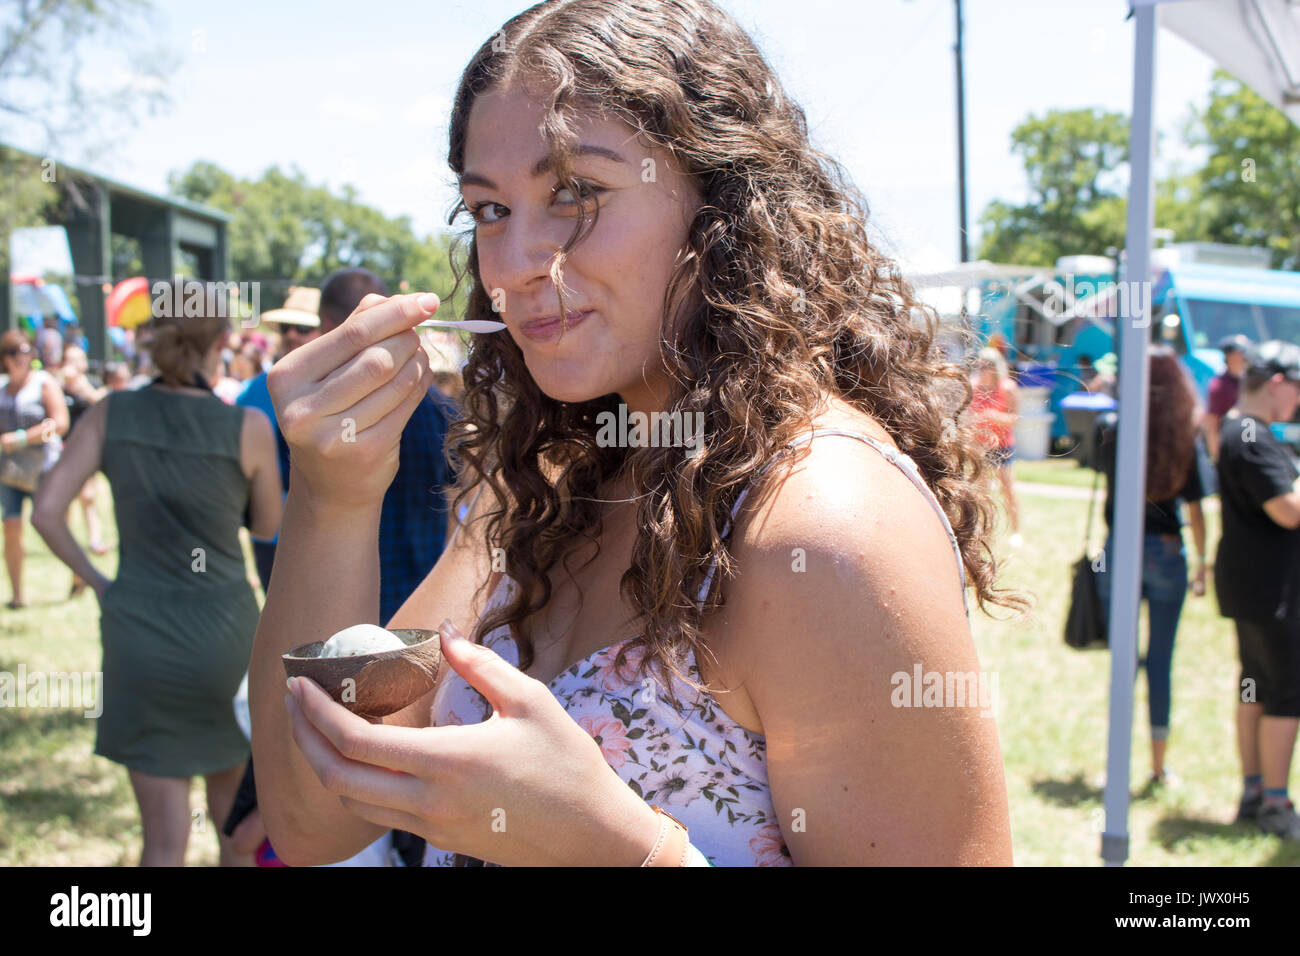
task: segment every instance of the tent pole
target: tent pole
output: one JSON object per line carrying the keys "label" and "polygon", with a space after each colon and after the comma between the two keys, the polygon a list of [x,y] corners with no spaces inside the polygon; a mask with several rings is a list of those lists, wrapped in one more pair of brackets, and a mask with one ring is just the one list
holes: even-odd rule
{"label": "tent pole", "polygon": [[969,261],[967,222],[967,177],[966,170],[964,90],[962,0],[955,0],[956,30],[956,40],[954,49],[956,61],[956,104],[958,183],[959,223],[959,253],[961,263]]}
{"label": "tent pole", "polygon": [[1109,637],[1111,653],[1110,716],[1102,857],[1107,866],[1121,866],[1128,857],[1128,818],[1133,701],[1145,507],[1146,445],[1148,410],[1148,368],[1146,352],[1150,331],[1150,249],[1153,220],[1153,103],[1157,18],[1154,5],[1142,4],[1134,6],[1135,28],[1133,104],[1130,137],[1130,185],[1124,278],[1129,294],[1121,297],[1117,318],[1120,394],[1114,525],[1112,529],[1112,549],[1103,572],[1112,574]]}

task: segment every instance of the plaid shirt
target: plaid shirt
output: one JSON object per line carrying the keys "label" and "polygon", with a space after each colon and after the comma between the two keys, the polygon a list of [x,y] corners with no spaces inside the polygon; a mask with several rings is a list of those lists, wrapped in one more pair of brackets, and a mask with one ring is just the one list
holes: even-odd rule
{"label": "plaid shirt", "polygon": [[[428,394],[416,409],[403,431],[400,442],[400,462],[398,471],[384,498],[379,533],[380,579],[380,622],[385,625],[428,574],[440,556],[444,546],[448,522],[445,489],[454,482],[454,475],[443,449],[450,423],[460,416],[455,404],[435,388],[430,388]],[[434,627],[440,622],[434,621],[423,626]]]}

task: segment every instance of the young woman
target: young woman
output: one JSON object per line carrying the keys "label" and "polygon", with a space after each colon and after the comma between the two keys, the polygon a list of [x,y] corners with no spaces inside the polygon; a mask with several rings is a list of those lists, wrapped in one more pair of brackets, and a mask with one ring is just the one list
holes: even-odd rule
{"label": "young woman", "polygon": [[1024,543],[1019,531],[1019,509],[1014,484],[1013,462],[1015,457],[1014,429],[1019,413],[1018,389],[1000,352],[994,348],[984,348],[977,357],[970,410],[978,429],[978,434],[1001,486],[1012,533],[1009,542],[1012,547],[1019,547]]}
{"label": "young woman", "polygon": [[[1157,786],[1171,782],[1165,765],[1172,703],[1172,659],[1179,620],[1189,584],[1181,505],[1185,502],[1197,558],[1191,585],[1195,597],[1206,594],[1206,532],[1201,500],[1204,496],[1195,447],[1201,413],[1195,389],[1172,347],[1152,344],[1147,351],[1150,365],[1146,508],[1144,518],[1141,599],[1148,603],[1149,638],[1145,663],[1148,685],[1152,770],[1148,785]],[[1099,443],[1099,462],[1108,479],[1104,510],[1108,533],[1104,553],[1110,566],[1117,442],[1117,429],[1103,426]],[[1099,596],[1108,609],[1113,582],[1110,572],[1097,575]]]}
{"label": "young woman", "polygon": [[[144,824],[141,865],[182,866],[191,825],[190,794],[192,775],[205,776],[209,816],[219,825],[229,812],[248,757],[248,743],[237,725],[231,702],[246,670],[258,613],[238,535],[247,506],[253,534],[273,535],[280,516],[281,492],[277,451],[269,420],[260,411],[227,406],[208,388],[219,370],[227,323],[223,310],[208,315],[153,319],[153,361],[161,375],[143,389],[114,391],[86,410],[60,459],[38,491],[32,521],[53,552],[94,588],[100,601],[103,650],[103,713],[97,725],[96,753],[127,767]],[[112,489],[121,553],[118,577],[110,581],[92,565],[68,529],[67,508],[101,466]],[[221,865],[248,865],[223,834],[219,834]]]}
{"label": "young woman", "polygon": [[[964,601],[968,584],[981,602],[1019,603],[994,587],[994,565],[983,542],[992,518],[980,449],[956,420],[971,392],[959,368],[938,362],[932,332],[913,326],[911,290],[866,238],[861,202],[832,160],[810,147],[803,117],[744,32],[711,2],[543,2],[511,20],[477,52],[463,76],[450,123],[450,161],[474,224],[468,252],[469,317],[502,319],[507,331],[475,337],[466,371],[465,419],[453,431],[469,514],[442,558],[389,625],[441,627],[446,663],[435,691],[379,726],[348,713],[308,680],[285,686],[281,655],[293,646],[378,617],[377,523],[403,425],[431,379],[414,327],[438,307],[434,295],[369,296],[343,325],[281,360],[268,381],[293,462],[275,579],[254,644],[250,696],[260,799],[272,843],[291,866],[344,859],[394,827],[426,837],[429,863],[672,865],[678,864],[1011,863],[1007,799],[995,722],[973,702],[928,708],[901,687],[915,672],[978,674]],[[641,414],[700,428],[668,442],[635,428],[611,443],[609,423]]]}
{"label": "young woman", "polygon": [[[3,365],[4,379],[0,386],[0,449],[4,454],[35,461],[30,468],[39,468],[42,483],[58,459],[62,446],[62,438],[69,430],[69,414],[65,396],[57,378],[47,370],[31,368],[36,350],[24,332],[12,328],[0,337],[0,361]],[[6,605],[10,610],[26,607],[22,584],[24,558],[22,509],[24,500],[34,494],[21,488],[0,483],[0,512],[3,516],[4,556],[11,587],[11,599]]]}

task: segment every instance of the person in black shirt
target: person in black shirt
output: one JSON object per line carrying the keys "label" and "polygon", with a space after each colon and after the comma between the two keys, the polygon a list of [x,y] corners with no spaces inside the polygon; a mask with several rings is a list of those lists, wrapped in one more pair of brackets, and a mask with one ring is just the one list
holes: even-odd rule
{"label": "person in black shirt", "polygon": [[[1188,585],[1188,568],[1182,534],[1181,502],[1186,502],[1197,559],[1192,593],[1201,597],[1206,591],[1206,544],[1204,518],[1200,502],[1203,496],[1196,441],[1200,415],[1195,389],[1173,350],[1166,346],[1151,346],[1148,353],[1151,368],[1147,462],[1147,493],[1143,539],[1141,597],[1148,602],[1149,639],[1145,664],[1148,686],[1152,771],[1149,785],[1164,785],[1171,779],[1164,763],[1170,726],[1172,661],[1176,633]],[[1097,466],[1108,476],[1104,510],[1108,533],[1104,555],[1111,556],[1117,435],[1112,416],[1100,429]],[[1099,596],[1105,608],[1109,608],[1112,568],[1108,562],[1097,576]]]}
{"label": "person in black shirt", "polygon": [[1300,821],[1286,791],[1300,716],[1300,474],[1288,450],[1272,435],[1270,423],[1290,420],[1300,402],[1300,348],[1288,343],[1268,342],[1253,352],[1237,405],[1240,416],[1224,418],[1221,428],[1217,469],[1222,507],[1223,534],[1216,555],[1216,589],[1222,615],[1235,620],[1243,685],[1237,715],[1239,751],[1245,782],[1237,819],[1239,823],[1254,818],[1264,831],[1289,839],[1300,839]]}

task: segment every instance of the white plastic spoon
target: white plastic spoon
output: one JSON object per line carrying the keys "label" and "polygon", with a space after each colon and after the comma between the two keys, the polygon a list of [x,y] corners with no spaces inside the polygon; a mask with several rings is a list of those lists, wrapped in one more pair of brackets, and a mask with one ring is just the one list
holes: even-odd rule
{"label": "white plastic spoon", "polygon": [[500,331],[507,328],[506,323],[488,320],[463,320],[465,321],[428,319],[418,324],[415,328],[428,327],[445,327],[462,329],[474,333],[488,333]]}

